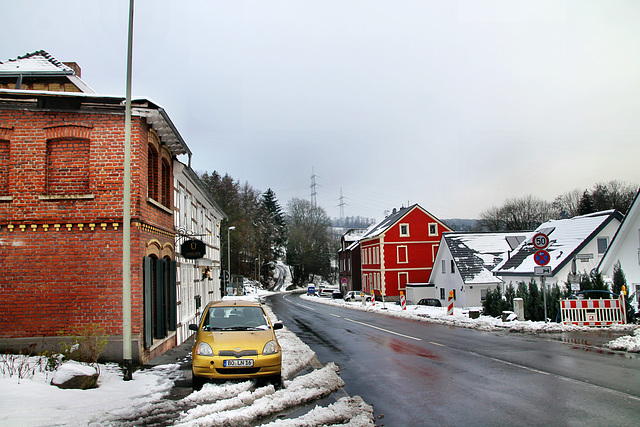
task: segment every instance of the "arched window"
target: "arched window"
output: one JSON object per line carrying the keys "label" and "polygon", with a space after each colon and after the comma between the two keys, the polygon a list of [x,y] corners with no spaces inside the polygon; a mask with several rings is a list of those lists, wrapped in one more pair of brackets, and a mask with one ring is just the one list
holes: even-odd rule
{"label": "arched window", "polygon": [[161,175],[161,199],[160,201],[164,206],[169,207],[171,206],[170,202],[171,188],[171,168],[167,159],[163,158],[162,160]]}
{"label": "arched window", "polygon": [[149,198],[156,200],[158,200],[158,152],[152,143],[150,143],[148,149],[148,189],[147,193]]}

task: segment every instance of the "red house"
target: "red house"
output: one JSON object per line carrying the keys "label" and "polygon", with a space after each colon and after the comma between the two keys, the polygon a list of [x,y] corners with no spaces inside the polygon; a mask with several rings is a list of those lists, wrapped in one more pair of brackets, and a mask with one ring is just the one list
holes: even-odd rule
{"label": "red house", "polygon": [[395,300],[399,299],[400,291],[406,293],[406,283],[427,283],[434,263],[442,233],[453,231],[442,222],[418,205],[415,204],[394,212],[368,231],[360,240],[362,285],[363,291],[369,293],[373,291],[377,296]]}

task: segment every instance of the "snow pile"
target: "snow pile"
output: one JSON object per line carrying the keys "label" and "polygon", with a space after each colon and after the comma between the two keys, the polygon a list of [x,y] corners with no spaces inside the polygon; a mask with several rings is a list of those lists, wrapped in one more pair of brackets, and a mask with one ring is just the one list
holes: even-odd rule
{"label": "snow pile", "polygon": [[[179,421],[176,425],[185,426],[198,426],[202,425],[213,426],[244,425],[257,419],[273,415],[285,409],[304,404],[327,395],[343,386],[345,382],[337,375],[338,369],[335,364],[331,363],[321,369],[285,382],[285,388],[276,391],[272,385],[241,393],[233,398],[212,403],[207,405],[203,404],[189,410]],[[296,425],[301,425],[295,420],[290,420]],[[317,425],[325,424],[321,419],[319,424],[312,424]]]}
{"label": "snow pile", "polygon": [[[53,424],[70,426],[101,425],[170,425],[200,426],[255,425],[263,418],[276,416],[282,411],[299,406],[329,395],[345,385],[338,374],[339,368],[332,363],[304,375],[294,376],[308,367],[315,353],[286,327],[276,332],[283,351],[283,388],[276,390],[273,385],[258,387],[255,381],[231,381],[221,384],[206,383],[202,388],[179,400],[166,399],[177,379],[184,379],[179,364],[169,364],[136,371],[131,381],[124,381],[121,368],[115,364],[99,365],[99,388],[87,390],[60,389],[50,384],[53,373],[45,369],[46,363],[39,357],[26,358],[16,355],[14,364],[28,365],[29,375],[16,375],[14,367],[5,362],[10,369],[0,369],[0,425],[49,426]],[[374,425],[373,409],[358,396],[343,398],[327,407],[318,407],[297,418],[274,421],[271,425],[286,426],[316,426],[337,424],[355,427]],[[73,362],[65,362],[55,374],[65,378],[84,366]],[[276,321],[276,315],[265,305],[272,322]],[[243,298],[256,298],[255,294]]]}
{"label": "snow pile", "polygon": [[628,335],[626,336],[620,337],[606,344],[607,347],[611,349],[616,350],[631,352],[640,353],[640,329],[636,329],[633,336]]}
{"label": "snow pile", "polygon": [[76,376],[82,375],[87,376],[92,376],[97,374],[97,370],[96,367],[90,366],[73,361],[70,361],[65,363],[56,370],[53,376],[52,383],[58,384],[62,384]]}

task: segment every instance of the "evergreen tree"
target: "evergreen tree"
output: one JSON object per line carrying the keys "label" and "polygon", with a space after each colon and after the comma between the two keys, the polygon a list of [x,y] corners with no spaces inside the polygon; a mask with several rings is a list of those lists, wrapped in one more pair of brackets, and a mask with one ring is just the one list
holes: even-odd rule
{"label": "evergreen tree", "polygon": [[625,287],[626,293],[625,299],[626,319],[627,323],[634,323],[637,316],[635,308],[632,304],[633,300],[630,290],[627,286],[626,277],[624,273],[621,268],[619,260],[614,266],[613,273],[613,277],[612,292],[616,294],[620,294],[623,286]]}
{"label": "evergreen tree", "polygon": [[533,279],[529,282],[528,289],[528,294],[529,296],[528,301],[525,302],[525,318],[529,320],[535,321],[539,321],[544,320],[544,304],[541,295],[538,283]]}
{"label": "evergreen tree", "polygon": [[584,215],[596,212],[594,208],[593,203],[591,196],[588,191],[585,191],[582,196],[578,205],[578,215]]}

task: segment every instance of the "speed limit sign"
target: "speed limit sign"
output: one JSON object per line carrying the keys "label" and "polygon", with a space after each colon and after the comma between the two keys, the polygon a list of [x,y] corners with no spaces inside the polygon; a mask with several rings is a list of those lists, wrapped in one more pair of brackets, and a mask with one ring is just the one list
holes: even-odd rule
{"label": "speed limit sign", "polygon": [[542,233],[538,233],[533,236],[533,244],[535,248],[539,249],[543,249],[547,248],[550,242],[549,243],[549,238],[546,234]]}

